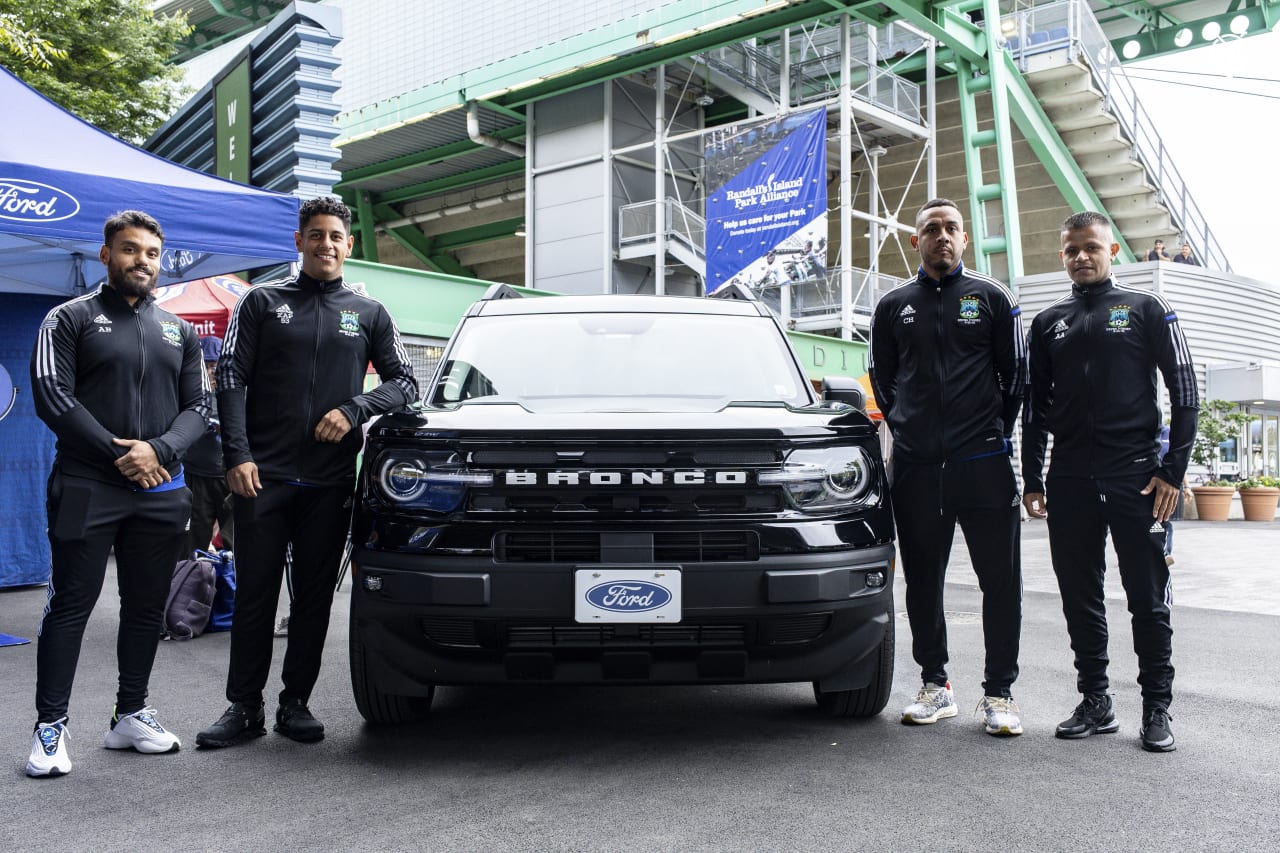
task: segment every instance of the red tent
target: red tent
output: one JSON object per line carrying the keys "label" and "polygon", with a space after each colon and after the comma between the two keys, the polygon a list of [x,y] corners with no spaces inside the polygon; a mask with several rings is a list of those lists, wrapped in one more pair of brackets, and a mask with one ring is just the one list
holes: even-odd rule
{"label": "red tent", "polygon": [[222,275],[156,288],[156,302],[166,310],[192,323],[199,336],[215,335],[220,338],[224,338],[231,311],[239,297],[251,286],[237,276]]}

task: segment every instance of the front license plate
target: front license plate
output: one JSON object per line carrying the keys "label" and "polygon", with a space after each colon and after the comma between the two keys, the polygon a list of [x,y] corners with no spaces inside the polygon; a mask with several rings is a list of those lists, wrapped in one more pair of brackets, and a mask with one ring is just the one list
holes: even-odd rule
{"label": "front license plate", "polygon": [[575,570],[575,620],[579,623],[677,623],[681,621],[681,570],[675,567],[646,565],[633,567],[587,568]]}

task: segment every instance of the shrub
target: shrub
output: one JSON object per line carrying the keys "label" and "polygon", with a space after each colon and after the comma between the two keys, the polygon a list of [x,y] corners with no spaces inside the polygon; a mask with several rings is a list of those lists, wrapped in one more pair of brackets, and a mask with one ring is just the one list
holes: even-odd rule
{"label": "shrub", "polygon": [[1198,413],[1197,434],[1192,448],[1191,457],[1194,462],[1211,470],[1217,476],[1220,445],[1227,440],[1240,438],[1244,429],[1252,420],[1254,416],[1237,410],[1235,404],[1224,400],[1213,400],[1204,404]]}
{"label": "shrub", "polygon": [[1257,488],[1280,488],[1280,478],[1269,476],[1253,476],[1237,484],[1237,488],[1241,490]]}

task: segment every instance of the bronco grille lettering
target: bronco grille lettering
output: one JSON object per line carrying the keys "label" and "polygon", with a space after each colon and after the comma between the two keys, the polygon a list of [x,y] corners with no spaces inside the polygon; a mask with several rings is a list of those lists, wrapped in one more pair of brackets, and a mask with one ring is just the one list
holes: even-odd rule
{"label": "bronco grille lettering", "polygon": [[670,472],[659,470],[645,471],[569,471],[525,472],[511,471],[503,472],[502,483],[508,486],[563,486],[616,486],[629,485],[636,486],[665,484],[669,474],[671,483],[677,485],[745,485],[748,481],[746,471],[727,471],[679,470]]}

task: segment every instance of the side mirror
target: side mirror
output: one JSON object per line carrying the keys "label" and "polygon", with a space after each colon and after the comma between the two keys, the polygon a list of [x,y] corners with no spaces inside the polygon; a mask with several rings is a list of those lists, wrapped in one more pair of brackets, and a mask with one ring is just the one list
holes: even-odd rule
{"label": "side mirror", "polygon": [[823,377],[821,395],[824,401],[835,401],[847,404],[865,413],[866,397],[864,390],[859,382],[855,378],[844,376]]}

